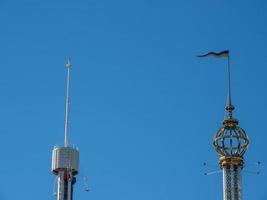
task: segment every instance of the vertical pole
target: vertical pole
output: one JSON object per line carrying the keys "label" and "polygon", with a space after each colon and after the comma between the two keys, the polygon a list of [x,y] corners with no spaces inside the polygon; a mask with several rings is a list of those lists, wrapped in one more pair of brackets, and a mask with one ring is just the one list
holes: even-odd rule
{"label": "vertical pole", "polygon": [[71,61],[69,57],[68,62],[66,65],[67,69],[67,86],[66,103],[66,110],[65,127],[65,135],[64,146],[67,147],[68,147],[69,143],[68,145],[69,137],[69,102],[70,96],[69,98],[70,92],[70,73]]}
{"label": "vertical pole", "polygon": [[61,189],[62,190],[61,184],[62,185],[61,181],[62,181],[60,177],[60,175],[58,175],[57,180],[57,200],[61,200],[62,198],[61,197],[62,193]]}
{"label": "vertical pole", "polygon": [[58,175],[57,192],[57,200],[72,200],[73,192],[73,178],[74,178],[70,171],[66,170],[61,170]]}
{"label": "vertical pole", "polygon": [[241,185],[241,166],[235,166],[231,164],[227,166],[224,166],[223,169],[223,199],[226,200],[242,200]]}
{"label": "vertical pole", "polygon": [[229,55],[227,57],[227,72],[228,86],[228,106],[231,106],[232,105],[231,94],[231,79],[230,64],[230,52]]}
{"label": "vertical pole", "polygon": [[64,175],[64,171],[60,171],[58,175],[58,181],[57,188],[58,186],[57,195],[57,200],[64,200],[65,192],[65,188]]}

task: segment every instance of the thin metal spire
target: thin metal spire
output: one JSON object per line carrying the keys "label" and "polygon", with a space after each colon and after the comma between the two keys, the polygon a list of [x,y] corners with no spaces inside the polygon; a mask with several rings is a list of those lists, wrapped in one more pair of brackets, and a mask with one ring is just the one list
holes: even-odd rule
{"label": "thin metal spire", "polygon": [[66,65],[67,71],[67,86],[66,103],[66,112],[65,125],[64,146],[67,147],[68,147],[69,143],[69,112],[70,96],[70,73],[71,63],[71,59],[72,58],[68,57],[68,61]]}
{"label": "thin metal spire", "polygon": [[228,90],[227,101],[226,105],[227,104],[225,108],[227,112],[229,120],[230,119],[232,119],[232,115],[234,115],[232,113],[235,108],[232,104],[231,88],[231,77],[230,62],[230,53],[229,51],[227,58],[227,76]]}
{"label": "thin metal spire", "polygon": [[231,79],[230,64],[230,52],[229,55],[227,57],[227,74],[228,78],[227,76],[228,82],[228,103],[227,101],[228,106],[231,106],[232,105],[231,92]]}

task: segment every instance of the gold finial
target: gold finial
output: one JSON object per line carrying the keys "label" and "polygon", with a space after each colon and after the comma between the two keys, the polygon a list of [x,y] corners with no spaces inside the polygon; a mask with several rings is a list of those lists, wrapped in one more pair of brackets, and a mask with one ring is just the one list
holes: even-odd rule
{"label": "gold finial", "polygon": [[228,118],[232,118],[233,112],[233,110],[236,108],[232,105],[228,105],[225,107],[225,111],[226,110],[228,114]]}

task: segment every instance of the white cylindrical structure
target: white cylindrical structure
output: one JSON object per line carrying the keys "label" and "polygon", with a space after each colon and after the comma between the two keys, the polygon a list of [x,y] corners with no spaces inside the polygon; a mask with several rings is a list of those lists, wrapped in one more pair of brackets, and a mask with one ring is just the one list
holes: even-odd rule
{"label": "white cylindrical structure", "polygon": [[79,170],[79,152],[76,148],[68,147],[56,147],[53,149],[52,156],[52,171],[56,176],[57,174],[57,190],[56,199],[59,200],[72,200],[73,198],[73,185],[75,184],[76,180],[75,175],[78,174]]}
{"label": "white cylindrical structure", "polygon": [[74,175],[78,173],[79,169],[79,152],[76,148],[68,147],[56,147],[53,149],[52,156],[52,169],[53,173],[57,175],[59,172],[60,171],[67,169],[73,173]]}
{"label": "white cylindrical structure", "polygon": [[242,200],[242,192],[241,173],[242,167],[237,165],[231,165],[225,166],[222,168],[223,174],[223,199],[226,200]]}

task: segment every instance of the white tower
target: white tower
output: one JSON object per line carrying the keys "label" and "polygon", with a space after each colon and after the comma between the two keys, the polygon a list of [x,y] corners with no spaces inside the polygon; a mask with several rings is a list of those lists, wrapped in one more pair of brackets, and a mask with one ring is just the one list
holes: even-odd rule
{"label": "white tower", "polygon": [[67,84],[66,107],[66,111],[65,128],[64,147],[54,147],[52,154],[52,171],[57,177],[57,183],[56,200],[73,200],[73,186],[76,181],[75,175],[78,174],[79,168],[79,152],[77,148],[71,147],[69,145],[69,110],[70,88],[70,78],[71,60],[72,59],[68,58],[68,63],[66,64],[67,72]]}

